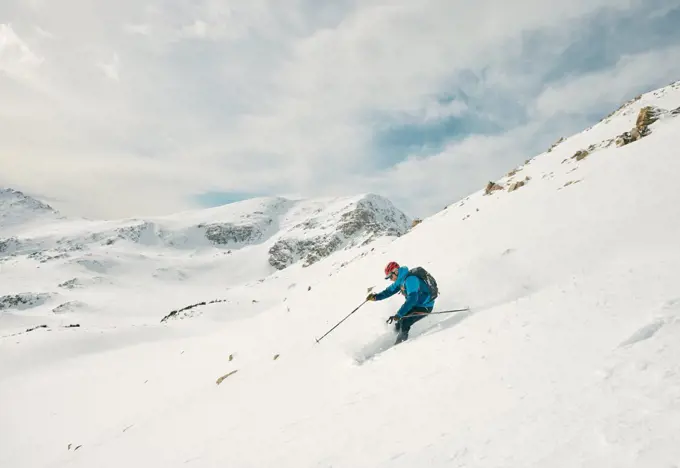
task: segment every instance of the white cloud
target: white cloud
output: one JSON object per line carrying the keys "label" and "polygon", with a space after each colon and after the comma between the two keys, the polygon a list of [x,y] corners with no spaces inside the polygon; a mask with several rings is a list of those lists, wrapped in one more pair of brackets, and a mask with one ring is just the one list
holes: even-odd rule
{"label": "white cloud", "polygon": [[395,202],[412,216],[417,216],[423,213],[432,214],[463,197],[483,188],[489,180],[494,180],[534,155],[525,153],[527,147],[535,146],[536,134],[546,128],[539,122],[533,122],[502,134],[489,136],[474,135],[449,144],[441,151],[433,155],[415,155],[383,172],[363,177],[344,189],[350,191],[365,186],[369,186],[382,193],[389,193]]}
{"label": "white cloud", "polygon": [[36,26],[35,29],[39,36],[40,36],[47,39],[55,39],[55,36],[51,33],[50,32],[45,30],[38,26]]}
{"label": "white cloud", "polygon": [[421,111],[422,117],[425,122],[439,120],[451,117],[455,117],[463,115],[466,110],[468,110],[468,106],[464,103],[460,101],[450,101],[445,103],[439,102],[433,102],[425,105]]}
{"label": "white cloud", "polygon": [[193,24],[182,27],[182,33],[187,37],[204,38],[208,36],[208,24],[200,20],[196,20]]}
{"label": "white cloud", "polygon": [[[549,130],[564,136],[583,130],[587,125],[586,115],[599,109],[604,103],[611,112],[631,97],[632,93],[644,92],[658,85],[659,77],[668,76],[680,79],[680,45],[652,52],[626,56],[611,67],[570,80],[564,81],[561,85],[548,88],[533,101],[527,103],[532,116],[528,123],[496,135],[476,135],[451,143],[441,151],[429,156],[415,156],[395,166],[386,174],[360,181],[356,186],[376,186],[385,193],[393,193],[404,208],[412,213],[433,213],[464,196],[480,189],[490,180],[494,180],[547,147]],[[546,118],[562,113],[569,115],[551,123]],[[393,186],[410,188],[405,192],[391,190]]]}
{"label": "white cloud", "polygon": [[151,30],[150,25],[146,24],[123,24],[123,30],[127,33],[132,34],[136,34],[144,36],[148,36],[151,34]]}
{"label": "white cloud", "polygon": [[572,112],[585,113],[596,109],[604,103],[614,105],[623,103],[629,97],[632,90],[646,91],[658,81],[659,77],[668,76],[675,76],[680,77],[680,46],[673,46],[667,48],[639,54],[623,56],[614,67],[583,75],[547,88],[536,100],[535,110],[545,117],[561,112],[568,113]]}
{"label": "white cloud", "polygon": [[34,53],[30,48],[14,31],[11,25],[4,24],[0,24],[0,72],[6,73],[9,77],[20,80],[32,80],[36,73],[37,68],[42,64],[43,58]]}
{"label": "white cloud", "polygon": [[[71,211],[114,216],[185,208],[192,195],[207,191],[325,194],[342,190],[381,191],[389,197],[414,187],[405,184],[417,174],[425,181],[429,170],[435,180],[443,169],[466,172],[451,163],[448,154],[467,154],[466,164],[476,177],[503,165],[507,159],[484,159],[496,140],[474,137],[424,162],[407,162],[376,176],[375,135],[388,124],[427,124],[477,111],[473,102],[444,98],[463,83],[469,70],[483,71],[485,84],[523,100],[539,78],[514,64],[524,54],[522,35],[537,28],[557,32],[556,49],[566,47],[574,34],[564,25],[602,8],[627,9],[635,0],[577,0],[565,2],[481,0],[454,4],[447,0],[393,0],[314,2],[308,0],[231,2],[215,0],[122,0],[115,2],[94,0],[84,9],[74,0],[58,2],[34,2],[32,9],[17,1],[9,11],[13,27],[0,25],[0,70],[27,86],[0,80],[0,162],[6,182],[59,198]],[[564,104],[547,90],[536,105],[546,116]],[[509,154],[521,153],[531,139],[500,139]],[[474,99],[484,99],[493,89],[468,85],[465,92]],[[447,184],[437,183],[427,197],[436,199],[435,189],[447,193]],[[111,196],[111,191],[125,187],[125,196]],[[502,122],[505,116],[488,115],[490,121]],[[629,73],[625,83],[632,84],[635,73]],[[651,55],[650,63],[664,58]]]}
{"label": "white cloud", "polygon": [[96,64],[104,73],[109,79],[116,81],[120,81],[120,60],[117,53],[114,54],[110,62]]}

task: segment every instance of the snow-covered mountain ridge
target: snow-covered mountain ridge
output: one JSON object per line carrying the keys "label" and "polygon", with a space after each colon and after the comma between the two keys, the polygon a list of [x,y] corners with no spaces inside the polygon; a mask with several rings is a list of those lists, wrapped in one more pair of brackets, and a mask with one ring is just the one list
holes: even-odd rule
{"label": "snow-covered mountain ridge", "polygon": [[[540,163],[550,160],[548,154],[559,148],[558,154],[563,157],[562,164],[574,164],[601,150],[615,147],[619,148],[639,140],[651,134],[655,124],[680,116],[680,82],[674,82],[666,87],[640,95],[626,103],[596,124],[583,132],[567,138],[562,137],[544,153],[527,160],[525,164],[512,170],[499,181],[490,181],[485,190],[486,195],[494,191],[505,189],[513,192],[531,181],[531,176],[524,169],[530,164],[540,159]],[[541,174],[542,178],[551,178],[555,176],[556,171]],[[565,173],[570,174],[578,169],[572,166]],[[565,182],[570,185],[579,181],[572,180]]]}
{"label": "snow-covered mountain ridge", "polygon": [[[5,191],[21,201],[10,204],[13,224],[0,224],[0,262],[5,279],[0,296],[7,296],[6,304],[17,303],[9,299],[18,294],[39,296],[42,300],[32,300],[21,304],[50,307],[62,314],[71,310],[74,303],[80,310],[90,303],[94,308],[115,289],[149,281],[162,289],[171,281],[191,290],[193,283],[204,282],[204,275],[237,269],[240,274],[229,274],[225,286],[234,288],[250,281],[263,280],[272,274],[297,264],[306,268],[338,251],[364,248],[379,238],[390,239],[404,234],[410,228],[410,220],[388,200],[372,194],[351,197],[302,200],[290,200],[278,197],[253,199],[219,207],[154,218],[105,221],[41,218],[45,212],[57,214],[51,208],[18,192]],[[165,308],[154,312],[161,317],[167,312]]]}
{"label": "snow-covered mountain ridge", "polygon": [[[385,235],[400,236],[408,229],[410,220],[387,200],[374,194],[365,196],[296,201],[279,198],[258,198],[215,208],[144,220],[135,219],[111,221],[66,220],[60,224],[35,226],[31,223],[29,229],[21,230],[21,223],[16,222],[11,225],[0,222],[0,233],[11,231],[20,232],[20,237],[28,241],[35,241],[36,249],[53,247],[58,249],[79,250],[88,244],[111,245],[121,240],[125,240],[148,246],[171,247],[181,249],[197,249],[210,246],[228,249],[236,249],[262,243],[274,239],[300,239],[313,240],[335,236],[351,243],[360,239],[368,241],[376,236]],[[42,212],[57,213],[47,205],[10,189],[2,192],[22,195],[20,202],[11,204],[7,212],[9,216],[16,212],[15,218],[30,222]],[[12,209],[13,205],[21,206],[20,210]]]}
{"label": "snow-covered mountain ridge", "polygon": [[[143,314],[148,304],[138,304],[138,288],[165,301],[190,304],[226,293],[228,302],[206,303],[204,316],[178,321],[136,323],[109,328],[89,323],[79,328],[65,328],[70,322],[0,338],[0,434],[0,466],[29,467],[290,467],[579,467],[673,467],[680,459],[677,436],[680,431],[680,242],[679,144],[680,119],[671,112],[680,106],[680,88],[677,84],[646,94],[588,130],[568,138],[498,180],[423,221],[399,238],[380,238],[366,246],[342,250],[305,268],[299,263],[227,292],[223,286],[242,273],[238,266],[213,268],[213,256],[195,256],[205,274],[189,288],[166,272],[165,289],[152,285],[145,270],[127,271],[136,281],[98,290],[99,296],[111,290],[122,314]],[[382,270],[391,259],[408,266],[422,265],[435,276],[441,291],[436,310],[470,306],[470,312],[426,317],[412,328],[410,340],[375,356],[373,352],[395,336],[385,320],[402,303],[400,297],[363,305],[319,344],[315,340],[363,303],[367,292],[387,286]],[[641,110],[649,106],[667,110],[635,140],[617,147],[616,138],[637,126]],[[223,324],[215,321],[225,310],[240,316]]]}

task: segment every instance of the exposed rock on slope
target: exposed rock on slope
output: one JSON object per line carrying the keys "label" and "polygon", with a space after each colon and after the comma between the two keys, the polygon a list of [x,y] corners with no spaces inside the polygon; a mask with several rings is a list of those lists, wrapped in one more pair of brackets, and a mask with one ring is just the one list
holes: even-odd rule
{"label": "exposed rock on slope", "polygon": [[0,296],[0,310],[11,309],[17,309],[21,310],[39,306],[47,302],[51,297],[51,295],[46,293],[19,293],[19,294]]}
{"label": "exposed rock on slope", "polygon": [[104,277],[98,276],[88,278],[73,278],[69,280],[59,284],[58,287],[71,290],[76,289],[85,288],[90,286],[106,284],[111,284],[112,282]]}
{"label": "exposed rock on slope", "polygon": [[305,268],[343,248],[366,244],[380,236],[401,236],[409,230],[410,220],[387,200],[372,194],[335,210],[325,210],[315,217],[298,224],[288,232],[281,235],[269,249],[269,264],[280,270],[302,260]]}
{"label": "exposed rock on slope", "polygon": [[[200,225],[197,227],[205,229],[205,237],[215,245],[227,246],[237,244],[253,244],[262,240],[266,231],[257,225],[247,225],[241,226],[230,223],[220,223],[222,224]],[[267,224],[271,224],[273,220],[269,219]]]}
{"label": "exposed rock on slope", "polygon": [[513,182],[510,186],[509,185],[508,192],[512,192],[519,189],[520,188],[525,186],[531,179],[528,175],[524,180],[519,180],[521,181]]}
{"label": "exposed rock on slope", "polygon": [[485,195],[489,195],[493,193],[495,191],[503,190],[502,186],[490,180],[485,188]]}
{"label": "exposed rock on slope", "polygon": [[7,239],[0,239],[0,255],[5,254],[10,254],[14,252],[18,248],[19,244],[17,237],[12,237]]}
{"label": "exposed rock on slope", "polygon": [[80,309],[84,309],[88,305],[80,301],[69,301],[58,306],[52,309],[52,312],[56,314],[63,314],[76,311]]}
{"label": "exposed rock on slope", "polygon": [[663,114],[669,114],[668,111],[652,106],[645,106],[640,111],[635,125],[631,130],[620,135],[616,138],[615,142],[618,147],[626,145],[649,135],[651,131],[649,127],[659,119]]}

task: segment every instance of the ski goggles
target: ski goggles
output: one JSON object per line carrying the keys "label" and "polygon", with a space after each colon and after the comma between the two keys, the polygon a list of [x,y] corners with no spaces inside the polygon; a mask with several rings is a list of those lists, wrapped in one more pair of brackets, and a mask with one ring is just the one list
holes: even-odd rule
{"label": "ski goggles", "polygon": [[398,277],[398,269],[394,269],[384,278],[387,279],[391,279],[392,276]]}

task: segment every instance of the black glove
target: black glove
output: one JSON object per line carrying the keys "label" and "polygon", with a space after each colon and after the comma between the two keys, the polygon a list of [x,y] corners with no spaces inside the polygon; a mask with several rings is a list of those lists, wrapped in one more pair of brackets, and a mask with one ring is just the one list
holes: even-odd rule
{"label": "black glove", "polygon": [[390,316],[387,320],[386,323],[390,324],[395,321],[399,321],[400,319],[400,317],[396,315],[392,315],[394,316]]}
{"label": "black glove", "polygon": [[376,295],[375,293],[371,293],[367,295],[366,301],[376,301]]}

